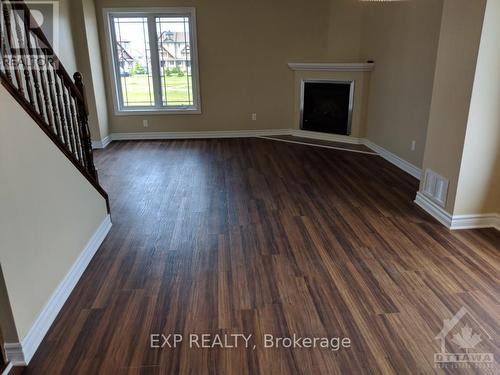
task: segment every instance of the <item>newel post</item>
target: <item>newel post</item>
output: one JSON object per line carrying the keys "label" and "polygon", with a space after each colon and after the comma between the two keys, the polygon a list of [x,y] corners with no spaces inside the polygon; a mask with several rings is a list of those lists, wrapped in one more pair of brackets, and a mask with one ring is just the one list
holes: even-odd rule
{"label": "newel post", "polygon": [[73,76],[76,86],[82,98],[77,98],[78,106],[77,110],[79,119],[82,142],[83,153],[85,156],[85,161],[86,167],[89,173],[98,181],[98,177],[97,172],[94,165],[93,159],[93,155],[91,138],[90,131],[88,123],[88,109],[86,100],[85,87],[82,80],[82,74],[79,72],[75,72]]}

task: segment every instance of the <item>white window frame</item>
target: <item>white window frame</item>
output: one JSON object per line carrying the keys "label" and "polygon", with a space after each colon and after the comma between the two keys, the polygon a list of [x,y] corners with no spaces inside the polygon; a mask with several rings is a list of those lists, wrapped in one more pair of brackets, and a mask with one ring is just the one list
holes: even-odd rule
{"label": "white window frame", "polygon": [[[194,7],[172,8],[174,7],[164,7],[160,8],[107,8],[103,9],[106,44],[106,52],[108,61],[113,100],[115,115],[168,114],[201,114],[201,104],[199,82],[199,72],[197,38],[196,23],[196,11]],[[138,107],[124,106],[122,102],[123,99],[119,69],[116,53],[113,42],[115,37],[112,21],[114,17],[144,17],[150,20],[157,17],[180,16],[189,17],[190,20],[189,25],[191,57],[192,90],[193,98],[193,106],[172,106],[168,107],[162,106],[162,92],[160,78],[159,56],[157,52],[156,33],[156,28],[153,29],[154,22],[148,21],[149,40],[151,51],[151,61],[153,73],[153,83],[155,98],[155,105],[152,107]]]}

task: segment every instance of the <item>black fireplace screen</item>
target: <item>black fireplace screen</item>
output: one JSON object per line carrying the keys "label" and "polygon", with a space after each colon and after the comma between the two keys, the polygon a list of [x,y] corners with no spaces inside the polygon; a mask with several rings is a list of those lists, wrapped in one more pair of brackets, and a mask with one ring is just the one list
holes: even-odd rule
{"label": "black fireplace screen", "polygon": [[352,105],[351,100],[352,94],[351,92],[352,82],[329,82],[327,81],[319,82],[305,81],[303,89],[303,101],[301,125],[301,129],[305,130],[321,132],[344,135],[350,135],[351,127],[351,113]]}

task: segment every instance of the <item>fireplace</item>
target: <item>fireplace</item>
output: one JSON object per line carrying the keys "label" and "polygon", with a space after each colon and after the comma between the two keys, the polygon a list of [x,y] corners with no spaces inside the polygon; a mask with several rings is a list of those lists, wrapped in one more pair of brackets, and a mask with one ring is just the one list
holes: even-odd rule
{"label": "fireplace", "polygon": [[300,118],[300,125],[302,130],[306,130],[320,132],[343,135],[351,135],[351,130],[354,88],[354,81],[311,80],[303,80],[302,84]]}

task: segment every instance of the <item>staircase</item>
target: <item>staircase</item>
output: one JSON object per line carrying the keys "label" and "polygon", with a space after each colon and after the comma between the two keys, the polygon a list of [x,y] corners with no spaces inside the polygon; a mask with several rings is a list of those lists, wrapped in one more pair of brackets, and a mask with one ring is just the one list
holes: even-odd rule
{"label": "staircase", "polygon": [[26,4],[20,1],[1,0],[1,26],[0,35],[1,43],[0,80],[2,84],[60,150],[105,199],[108,211],[110,211],[108,195],[100,185],[94,164],[91,140],[88,122],[88,111],[82,75],[76,71],[72,79],[58,58],[43,32],[36,24]]}

